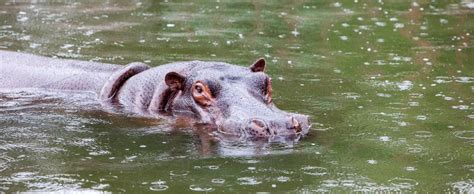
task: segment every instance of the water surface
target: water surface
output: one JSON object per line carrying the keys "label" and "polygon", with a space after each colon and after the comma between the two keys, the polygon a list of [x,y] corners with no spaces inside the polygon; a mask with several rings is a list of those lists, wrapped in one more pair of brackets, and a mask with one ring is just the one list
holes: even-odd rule
{"label": "water surface", "polygon": [[142,0],[126,1],[14,1],[0,0],[0,49],[61,58],[97,61],[124,65],[138,60],[154,66],[170,62],[188,60],[214,60],[247,66],[260,57],[266,57],[273,82],[275,103],[282,109],[311,115],[314,125],[309,135],[298,142],[267,143],[263,142],[213,142],[209,137],[190,128],[157,120],[137,118],[127,115],[105,113],[96,102],[93,94],[83,93],[61,94],[49,91],[23,90],[1,90],[0,95],[0,191],[91,191],[142,192],[161,191],[177,193],[194,191],[237,192],[280,191],[307,192],[369,191],[474,192],[474,48],[474,2],[468,0],[372,1],[351,0],[331,1],[290,0],[278,2],[217,0],[209,1]]}

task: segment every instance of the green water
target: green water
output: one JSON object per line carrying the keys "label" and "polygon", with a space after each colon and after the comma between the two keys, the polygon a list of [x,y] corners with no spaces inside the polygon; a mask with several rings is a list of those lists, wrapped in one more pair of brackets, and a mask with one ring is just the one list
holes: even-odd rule
{"label": "green water", "polygon": [[291,0],[285,1],[234,1],[228,0],[198,1],[151,0],[117,1],[39,1],[29,2],[0,0],[0,49],[57,57],[122,64],[139,61],[154,65],[186,60],[209,60],[248,65],[261,56],[267,59],[274,89],[274,100],[281,109],[310,115],[314,123],[309,135],[297,143],[238,143],[209,141],[205,134],[164,122],[105,113],[89,94],[61,94],[46,92],[9,90],[0,92],[0,191],[104,191],[137,193],[159,191],[174,193],[197,191],[226,192],[314,192],[371,191],[474,192],[474,37],[474,2],[467,0],[374,1],[352,0],[330,1]]}

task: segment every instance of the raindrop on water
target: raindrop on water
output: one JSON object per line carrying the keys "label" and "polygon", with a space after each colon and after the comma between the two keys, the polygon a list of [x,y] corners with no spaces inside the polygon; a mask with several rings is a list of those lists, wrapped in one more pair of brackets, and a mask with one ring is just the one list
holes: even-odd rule
{"label": "raindrop on water", "polygon": [[217,179],[212,179],[211,182],[217,184],[223,184],[225,181],[225,179],[215,178]]}
{"label": "raindrop on water", "polygon": [[461,139],[471,140],[474,140],[474,130],[467,130],[465,131],[456,131],[452,134],[456,135],[454,136]]}
{"label": "raindrop on water", "polygon": [[414,134],[415,137],[422,138],[428,138],[432,137],[432,132],[428,131],[416,131]]}
{"label": "raindrop on water", "polygon": [[186,170],[179,171],[179,170],[177,171],[170,171],[169,175],[170,174],[172,176],[187,176],[189,173],[189,171],[184,171]]}
{"label": "raindrop on water", "polygon": [[383,142],[387,142],[391,140],[391,138],[387,136],[383,136],[379,137],[379,140]]}
{"label": "raindrop on water", "polygon": [[397,177],[388,181],[390,184],[398,188],[403,189],[410,189],[419,184],[418,183],[418,182],[412,179],[405,178],[401,178]]}
{"label": "raindrop on water", "polygon": [[407,148],[407,151],[410,153],[420,153],[422,152],[424,148],[420,145],[419,144],[415,144]]}
{"label": "raindrop on water", "polygon": [[301,169],[305,175],[306,174],[316,176],[321,176],[327,174],[327,169],[323,167],[313,166],[304,166],[306,167],[302,167]]}
{"label": "raindrop on water", "polygon": [[289,177],[283,176],[279,176],[278,178],[277,176],[277,181],[282,182],[287,182],[291,179]]}
{"label": "raindrop on water", "polygon": [[262,183],[263,182],[254,177],[241,177],[237,179],[238,183],[238,184],[243,185],[257,185]]}
{"label": "raindrop on water", "polygon": [[189,188],[190,190],[198,192],[209,192],[214,190],[215,189],[210,186],[200,185],[193,185],[195,184],[189,186]]}
{"label": "raindrop on water", "polygon": [[379,162],[376,160],[368,160],[366,161],[370,164],[376,164]]}
{"label": "raindrop on water", "polygon": [[153,185],[149,187],[150,190],[155,191],[164,191],[168,189],[169,187],[167,185],[157,184],[158,185]]}

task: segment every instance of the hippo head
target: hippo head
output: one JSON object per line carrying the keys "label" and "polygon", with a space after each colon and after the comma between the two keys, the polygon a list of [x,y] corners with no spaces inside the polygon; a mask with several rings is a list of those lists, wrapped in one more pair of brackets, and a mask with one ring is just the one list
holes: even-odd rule
{"label": "hippo head", "polygon": [[205,63],[192,68],[185,73],[170,72],[165,76],[165,80],[168,87],[168,100],[166,107],[173,115],[180,116],[186,115],[194,118],[203,124],[211,126],[220,132],[226,134],[259,138],[271,138],[277,136],[294,136],[299,137],[307,133],[310,127],[308,116],[299,114],[286,112],[277,108],[273,102],[272,97],[272,88],[271,79],[268,75],[264,73],[266,65],[264,59],[259,59],[254,64],[247,68],[224,63],[208,62],[196,62],[199,63]]}

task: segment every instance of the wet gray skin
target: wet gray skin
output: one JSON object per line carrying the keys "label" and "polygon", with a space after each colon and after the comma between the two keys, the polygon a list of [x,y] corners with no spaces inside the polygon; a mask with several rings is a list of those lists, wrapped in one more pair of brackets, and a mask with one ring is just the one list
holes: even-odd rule
{"label": "wet gray skin", "polygon": [[281,111],[273,103],[271,81],[270,77],[264,73],[266,64],[264,59],[259,59],[249,67],[242,67],[225,63],[196,61],[172,63],[152,68],[142,63],[131,63],[124,67],[116,65],[72,60],[64,60],[6,51],[0,51],[1,60],[0,65],[0,88],[37,88],[61,90],[68,90],[91,91],[97,93],[99,101],[108,110],[112,107],[123,107],[126,111],[147,117],[152,116],[160,118],[179,118],[191,123],[203,124],[212,130],[228,135],[255,138],[273,138],[278,135],[293,138],[306,134],[309,128],[308,116]]}

